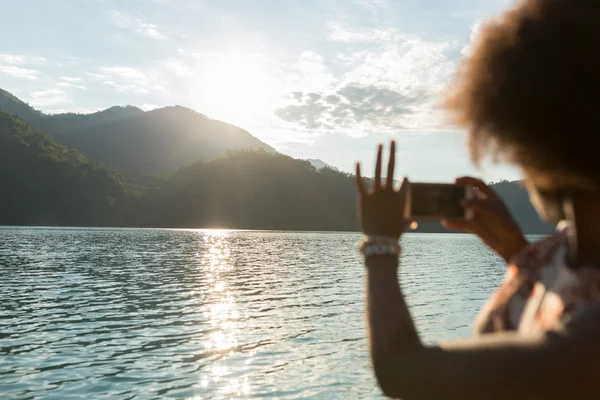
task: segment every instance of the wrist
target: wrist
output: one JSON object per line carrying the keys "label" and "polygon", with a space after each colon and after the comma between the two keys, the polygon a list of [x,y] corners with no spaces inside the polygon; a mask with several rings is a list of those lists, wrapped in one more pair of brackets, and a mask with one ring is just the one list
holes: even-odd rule
{"label": "wrist", "polygon": [[399,256],[393,255],[377,255],[365,259],[365,264],[368,274],[384,274],[391,271],[395,274],[398,269],[399,263]]}
{"label": "wrist", "polygon": [[520,236],[513,241],[502,253],[501,255],[508,264],[521,250],[530,244],[524,236]]}
{"label": "wrist", "polygon": [[396,258],[400,255],[400,248],[398,238],[391,236],[377,236],[365,235],[360,243],[359,250],[365,259],[368,260],[374,257],[383,257],[390,256]]}

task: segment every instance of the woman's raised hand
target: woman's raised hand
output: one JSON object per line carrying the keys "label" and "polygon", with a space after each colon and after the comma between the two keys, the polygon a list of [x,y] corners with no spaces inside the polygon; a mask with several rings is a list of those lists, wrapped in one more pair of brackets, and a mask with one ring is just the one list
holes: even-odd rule
{"label": "woman's raised hand", "polygon": [[474,199],[466,202],[465,207],[473,210],[473,218],[468,221],[442,221],[447,228],[474,233],[488,246],[497,253],[507,262],[518,252],[528,244],[520,228],[511,215],[505,204],[495,191],[479,179],[468,177],[457,178],[456,183],[472,186],[476,190]]}
{"label": "woman's raised hand", "polygon": [[382,158],[383,146],[379,144],[378,148],[373,187],[369,189],[365,187],[360,168],[360,162],[356,167],[356,179],[358,202],[358,218],[362,230],[366,235],[391,237],[397,239],[411,223],[406,217],[405,209],[408,205],[407,196],[410,189],[408,180],[404,179],[399,189],[395,189],[393,179],[395,164],[395,142],[391,140],[389,159],[385,183],[382,185]]}

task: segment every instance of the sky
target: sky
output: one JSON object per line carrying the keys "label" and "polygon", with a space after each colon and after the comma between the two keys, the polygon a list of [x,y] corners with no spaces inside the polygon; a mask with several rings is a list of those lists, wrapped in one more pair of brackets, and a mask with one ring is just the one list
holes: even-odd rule
{"label": "sky", "polygon": [[448,125],[438,105],[442,93],[482,22],[512,3],[507,0],[107,0],[38,0],[20,1],[2,0],[2,23],[0,27],[0,86],[45,113],[97,111],[115,105],[134,105],[146,110],[171,105],[184,105],[208,116],[238,125],[281,152],[297,158],[317,158],[344,171],[353,172],[355,161],[363,162],[366,176],[373,167],[377,143],[397,139],[397,173],[416,181],[452,181],[455,177],[470,174],[492,181],[520,178],[518,170],[507,166],[489,165],[477,170],[472,167],[464,148],[464,134]]}

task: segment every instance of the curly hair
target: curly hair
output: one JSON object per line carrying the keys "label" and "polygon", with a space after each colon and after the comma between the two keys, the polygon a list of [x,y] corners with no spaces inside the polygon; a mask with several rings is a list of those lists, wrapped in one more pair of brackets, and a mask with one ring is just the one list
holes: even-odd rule
{"label": "curly hair", "polygon": [[566,177],[569,183],[600,187],[600,149],[594,144],[600,128],[600,0],[521,0],[511,9],[483,26],[469,56],[462,63],[445,99],[445,105],[455,123],[468,130],[468,144],[472,159],[477,165],[486,155],[492,155],[494,160],[505,159],[518,165],[531,174],[544,175],[557,182]]}

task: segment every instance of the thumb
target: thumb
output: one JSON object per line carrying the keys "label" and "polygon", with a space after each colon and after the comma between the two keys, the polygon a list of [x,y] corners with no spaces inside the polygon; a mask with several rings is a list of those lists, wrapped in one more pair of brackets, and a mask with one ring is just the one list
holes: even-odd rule
{"label": "thumb", "polygon": [[472,232],[473,228],[472,224],[468,221],[450,220],[442,220],[441,223],[445,228],[455,230],[467,232]]}

